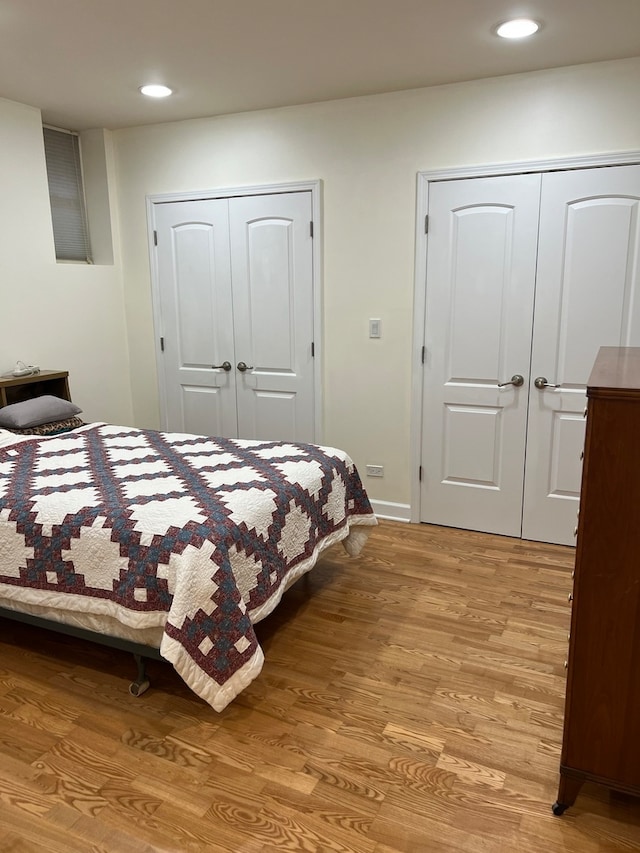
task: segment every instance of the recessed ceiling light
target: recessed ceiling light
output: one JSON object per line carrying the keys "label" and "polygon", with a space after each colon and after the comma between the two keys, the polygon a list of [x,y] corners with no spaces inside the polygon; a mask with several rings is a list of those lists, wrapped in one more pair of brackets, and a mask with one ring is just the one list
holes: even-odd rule
{"label": "recessed ceiling light", "polygon": [[163,98],[171,95],[173,90],[165,85],[155,84],[140,86],[140,92],[144,95],[154,98]]}
{"label": "recessed ceiling light", "polygon": [[496,27],[496,34],[502,38],[513,39],[525,38],[534,34],[540,29],[540,24],[532,19],[521,18],[507,21]]}

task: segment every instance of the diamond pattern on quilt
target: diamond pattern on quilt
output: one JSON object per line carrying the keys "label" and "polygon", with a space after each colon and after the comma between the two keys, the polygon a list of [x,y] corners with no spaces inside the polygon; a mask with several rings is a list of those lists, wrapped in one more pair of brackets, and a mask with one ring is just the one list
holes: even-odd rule
{"label": "diamond pattern on quilt", "polygon": [[202,477],[212,489],[225,488],[225,489],[232,488],[240,484],[265,480],[262,475],[251,467],[231,467],[220,470],[212,471],[203,471]]}
{"label": "diamond pattern on quilt", "polygon": [[135,529],[142,532],[147,531],[153,531],[158,534],[165,535],[171,526],[182,527],[191,521],[201,523],[206,522],[206,516],[200,509],[195,499],[191,495],[178,498],[167,498],[161,501],[150,501],[143,504],[135,504],[131,507],[130,518],[135,521]]}
{"label": "diamond pattern on quilt", "polygon": [[251,644],[249,640],[245,637],[242,637],[234,644],[236,649],[239,653],[243,653],[249,648]]}
{"label": "diamond pattern on quilt", "polygon": [[128,482],[122,484],[123,493],[128,500],[144,497],[166,495],[184,492],[186,491],[184,484],[179,477],[171,476],[156,476],[147,478],[146,476],[142,479],[138,479]]}
{"label": "diamond pattern on quilt", "polygon": [[58,490],[69,486],[86,485],[90,485],[91,473],[87,470],[72,470],[63,472],[49,472],[46,474],[33,477],[32,486],[35,490]]}
{"label": "diamond pattern on quilt", "polygon": [[128,463],[122,463],[118,466],[117,473],[118,478],[122,479],[126,479],[134,477],[153,476],[158,474],[162,475],[170,472],[170,468],[166,461],[159,459],[154,459],[150,461],[144,460],[139,460]]}
{"label": "diamond pattern on quilt", "polygon": [[105,527],[106,518],[98,515],[90,526],[83,526],[78,529],[78,535],[69,539],[69,547],[60,549],[62,561],[70,561],[76,568],[76,575],[84,580],[84,586],[114,592],[114,578],[127,571],[129,559],[120,555],[120,544],[116,541],[112,541],[112,531],[110,527]]}
{"label": "diamond pattern on quilt", "polygon": [[[241,464],[241,460],[236,456],[230,453],[222,452],[218,453],[208,452],[210,453],[195,454],[190,452],[185,455],[185,459],[191,467],[197,470],[207,468],[227,466],[233,463]],[[194,448],[189,448],[190,451]]]}
{"label": "diamond pattern on quilt", "polygon": [[104,438],[104,446],[110,448],[148,448],[149,444],[146,436],[142,433],[134,433],[120,430],[114,435],[108,435],[103,428]]}
{"label": "diamond pattern on quilt", "polygon": [[9,474],[11,470],[7,462],[5,465],[5,470],[3,471],[0,465],[0,498],[4,497],[7,493],[9,488],[9,480],[7,475]]}
{"label": "diamond pattern on quilt", "polygon": [[291,561],[306,552],[311,526],[311,520],[304,510],[291,501],[286,519],[283,526],[277,548],[287,561]]}
{"label": "diamond pattern on quilt", "polygon": [[37,461],[34,467],[34,471],[39,472],[44,472],[54,470],[66,470],[74,468],[83,468],[88,469],[88,457],[85,451],[81,451],[69,452],[64,455],[41,456]]}
{"label": "diamond pattern on quilt", "polygon": [[290,444],[275,444],[273,445],[256,450],[256,455],[265,460],[274,460],[281,459],[285,457],[297,457],[306,455],[305,448]]}
{"label": "diamond pattern on quilt", "polygon": [[214,644],[210,637],[206,637],[199,643],[198,647],[199,651],[205,656],[209,654],[214,647]]}
{"label": "diamond pattern on quilt", "polygon": [[334,523],[340,522],[344,519],[346,514],[345,509],[346,485],[341,477],[337,477],[331,484],[331,489],[327,499],[323,513],[328,519]]}
{"label": "diamond pattern on quilt", "polygon": [[278,462],[275,467],[282,472],[288,481],[297,483],[306,489],[307,493],[314,497],[317,495],[320,490],[322,481],[322,470],[320,464],[317,460],[301,460],[297,461]]}
{"label": "diamond pattern on quilt", "polygon": [[251,592],[255,589],[258,584],[262,568],[262,564],[258,556],[252,553],[251,555],[247,554],[242,545],[238,544],[233,546],[228,553],[228,558],[242,599],[247,605],[250,600]]}
{"label": "diamond pattern on quilt", "polygon": [[250,528],[256,536],[264,538],[268,537],[274,514],[277,510],[277,493],[267,488],[260,489],[253,487],[245,490],[218,492],[219,499],[229,511],[229,517],[235,524],[247,523],[247,519],[255,520],[255,524]]}
{"label": "diamond pattern on quilt", "polygon": [[49,456],[53,454],[66,454],[70,451],[79,449],[76,436],[70,433],[67,433],[56,436],[48,437],[46,447],[42,449],[43,454]]}
{"label": "diamond pattern on quilt", "polygon": [[176,452],[187,455],[202,453],[208,455],[210,459],[214,459],[216,455],[224,452],[216,440],[187,434],[163,433],[165,439],[175,447]]}
{"label": "diamond pattern on quilt", "polygon": [[134,446],[136,447],[113,448],[108,451],[108,457],[110,461],[115,463],[119,462],[138,461],[145,460],[143,461],[151,460],[157,456],[156,452],[151,448],[147,446]]}
{"label": "diamond pattern on quilt", "polygon": [[179,553],[171,553],[168,562],[170,576],[176,580],[170,586],[170,591],[173,595],[172,609],[181,614],[180,618],[186,620],[194,620],[200,610],[210,616],[217,606],[215,598],[219,588],[215,578],[218,568],[213,559],[216,549],[212,542],[204,540],[199,547],[190,543]]}
{"label": "diamond pattern on quilt", "polygon": [[0,510],[0,575],[10,577],[19,578],[22,570],[26,570],[28,563],[34,556],[34,548],[26,545],[25,536],[17,530],[17,522],[10,520],[10,511],[7,507]]}
{"label": "diamond pattern on quilt", "polygon": [[43,535],[51,536],[53,525],[61,525],[69,514],[74,515],[87,506],[92,506],[99,498],[99,492],[93,487],[85,487],[47,493],[37,495],[33,503],[33,510],[35,514],[35,521],[43,526]]}

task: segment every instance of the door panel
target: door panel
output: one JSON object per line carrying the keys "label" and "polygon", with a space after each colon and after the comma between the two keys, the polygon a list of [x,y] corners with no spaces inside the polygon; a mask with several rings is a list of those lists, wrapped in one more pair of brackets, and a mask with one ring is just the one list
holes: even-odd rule
{"label": "door panel", "polygon": [[182,367],[201,367],[214,364],[216,356],[216,344],[210,331],[215,320],[220,299],[220,287],[211,286],[216,277],[216,252],[214,230],[212,223],[193,222],[174,226],[171,231],[173,257],[175,272],[175,309],[178,339],[177,345]]}
{"label": "door panel", "polygon": [[[524,538],[572,545],[580,489],[581,469],[579,457],[583,444],[586,382],[600,346],[636,346],[640,344],[640,215],[640,166],[623,166],[552,173],[543,175],[530,396],[523,529]],[[537,377],[545,377],[551,386],[539,390],[532,382]]]}
{"label": "door panel", "polygon": [[252,414],[256,413],[259,417],[253,425],[253,436],[266,436],[276,440],[274,436],[281,436],[281,440],[288,441],[299,441],[300,432],[297,421],[297,400],[296,395],[290,392],[276,392],[272,390],[268,391],[252,388],[246,393],[253,394],[254,399],[248,409]]}
{"label": "door panel", "polygon": [[235,359],[232,325],[233,318],[228,236],[228,207],[226,199],[159,204],[155,206],[155,222],[157,233],[158,278],[164,352],[160,367],[165,390],[164,428],[173,431],[210,435],[236,435],[235,371],[227,372],[215,366],[227,361],[234,365]]}
{"label": "door panel", "polygon": [[522,464],[526,439],[527,389],[510,384],[499,387],[517,373],[528,378],[534,290],[540,175],[524,175],[435,183],[430,189],[429,212],[430,231],[427,270],[426,337],[422,454],[421,519],[433,523],[519,536],[521,531],[522,489]]}
{"label": "door panel", "polygon": [[240,438],[314,441],[314,419],[313,361],[312,357],[313,319],[312,240],[309,227],[312,211],[310,191],[233,199],[230,208],[231,253],[234,301],[234,329],[237,359],[246,363],[251,369],[237,375],[237,404]]}
{"label": "door panel", "polygon": [[559,497],[573,496],[580,485],[582,467],[579,452],[584,440],[584,420],[583,411],[577,412],[555,411],[552,415],[551,440],[549,451],[549,493]]}
{"label": "door panel", "polygon": [[246,251],[246,264],[236,259],[236,275],[240,276],[247,290],[245,294],[238,293],[237,304],[244,296],[249,312],[249,333],[246,337],[252,353],[252,359],[263,367],[292,373],[295,365],[295,329],[291,322],[294,315],[294,277],[293,260],[294,222],[287,218],[271,218],[243,223],[245,230],[243,235],[234,234],[236,248],[241,252]]}
{"label": "door panel", "polygon": [[[463,483],[490,488],[499,488],[499,453],[502,441],[499,433],[501,422],[499,407],[465,406],[445,404],[444,433],[445,438],[443,476],[443,483]],[[470,432],[473,436],[473,442],[468,441]]]}
{"label": "door panel", "polygon": [[[448,316],[447,357],[449,381],[463,381],[467,379],[492,383],[506,366],[503,358],[507,329],[503,329],[503,306],[509,298],[509,288],[512,284],[510,268],[513,260],[513,244],[515,220],[515,210],[512,204],[470,204],[463,208],[449,211],[451,234],[451,265],[447,272],[450,307]],[[476,335],[481,329],[483,346],[478,348]],[[451,189],[458,195],[461,188],[457,185]]]}
{"label": "door panel", "polygon": [[215,425],[222,424],[224,420],[222,411],[224,388],[217,387],[193,386],[182,384],[179,389],[180,401],[180,412],[182,420],[175,421],[173,426],[169,425],[168,429],[172,431],[193,433],[199,435],[221,435]]}

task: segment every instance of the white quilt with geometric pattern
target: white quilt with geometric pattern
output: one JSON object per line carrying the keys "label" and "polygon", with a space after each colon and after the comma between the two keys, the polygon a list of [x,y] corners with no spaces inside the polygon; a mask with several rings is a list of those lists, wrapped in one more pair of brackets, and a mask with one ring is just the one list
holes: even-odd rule
{"label": "white quilt with geometric pattern", "polygon": [[259,674],[264,659],[252,625],[272,611],[289,585],[312,567],[323,549],[340,540],[350,553],[358,553],[376,520],[353,462],[343,451],[304,444],[246,441],[160,432],[96,423],[59,436],[22,438],[0,444],[0,599],[109,616],[130,627],[163,627],[160,650],[194,691],[219,712]]}

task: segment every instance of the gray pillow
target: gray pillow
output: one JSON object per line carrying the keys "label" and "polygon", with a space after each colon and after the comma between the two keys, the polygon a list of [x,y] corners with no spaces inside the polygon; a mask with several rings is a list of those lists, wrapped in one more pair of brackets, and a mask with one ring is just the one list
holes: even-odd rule
{"label": "gray pillow", "polygon": [[79,414],[82,410],[72,402],[50,395],[45,395],[0,408],[0,427],[11,429],[22,429],[36,426],[70,417]]}

